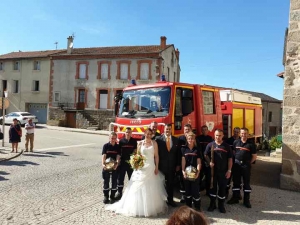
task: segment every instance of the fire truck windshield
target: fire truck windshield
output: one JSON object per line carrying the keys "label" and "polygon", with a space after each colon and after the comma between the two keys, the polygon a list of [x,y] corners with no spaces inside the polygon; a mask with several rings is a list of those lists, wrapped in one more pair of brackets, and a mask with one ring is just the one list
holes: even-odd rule
{"label": "fire truck windshield", "polygon": [[119,113],[118,117],[139,118],[162,117],[167,116],[169,112],[170,100],[170,87],[161,87],[157,88],[152,88],[133,90],[123,91],[123,97],[121,101]]}

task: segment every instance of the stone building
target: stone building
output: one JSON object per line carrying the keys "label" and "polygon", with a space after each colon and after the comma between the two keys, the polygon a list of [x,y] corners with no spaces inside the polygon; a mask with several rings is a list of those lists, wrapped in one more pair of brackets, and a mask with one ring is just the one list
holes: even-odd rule
{"label": "stone building", "polygon": [[20,111],[27,111],[37,116],[40,123],[46,123],[47,121],[48,108],[49,90],[50,62],[50,55],[56,53],[60,52],[60,50],[49,50],[51,51],[13,52],[2,55],[0,55],[0,77],[1,81],[0,88],[1,96],[3,96],[3,90],[8,92],[9,107],[6,111],[6,113]]}
{"label": "stone building", "polygon": [[[51,56],[50,81],[49,97],[50,119],[56,120],[63,115],[60,110],[68,111],[76,109],[83,110],[82,117],[88,119],[82,124],[78,124],[78,113],[70,117],[76,116],[77,123],[76,127],[85,127],[89,125],[86,122],[103,125],[103,123],[108,123],[107,118],[113,117],[114,101],[114,96],[124,88],[129,85],[132,79],[136,80],[136,84],[144,84],[154,82],[160,79],[160,75],[165,74],[167,81],[179,81],[180,77],[179,56],[179,51],[175,48],[173,44],[167,44],[165,36],[161,37],[158,45],[108,47],[86,48],[73,48],[73,37],[69,36],[68,41],[67,50]],[[106,125],[99,128],[105,129]]]}
{"label": "stone building", "polygon": [[300,191],[300,67],[299,69],[300,63],[300,0],[291,0],[290,5],[289,27],[286,39],[285,54],[284,58],[285,60],[284,85],[283,112],[283,138],[282,161],[282,170],[280,180],[280,184],[281,188],[291,190]]}

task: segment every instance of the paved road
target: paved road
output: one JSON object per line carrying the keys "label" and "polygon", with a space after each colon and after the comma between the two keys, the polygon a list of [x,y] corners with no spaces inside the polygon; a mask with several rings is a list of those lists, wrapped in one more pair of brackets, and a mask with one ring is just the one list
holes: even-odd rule
{"label": "paved road", "polygon": [[[164,224],[174,209],[170,208],[168,213],[158,218],[128,218],[105,211],[102,202],[102,185],[100,161],[101,157],[101,147],[107,140],[107,136],[60,131],[56,130],[38,129],[36,133],[36,151],[32,153],[27,153],[11,161],[0,163],[0,224],[50,224],[54,225],[61,224],[157,224]],[[300,207],[297,201],[300,197],[299,193],[292,192],[259,186],[253,186],[254,194],[252,198],[253,209],[246,209],[241,205],[227,206],[228,214],[221,214],[216,211],[212,213],[205,212],[212,225],[213,224],[300,224]],[[209,200],[203,195],[203,209],[207,208]]]}

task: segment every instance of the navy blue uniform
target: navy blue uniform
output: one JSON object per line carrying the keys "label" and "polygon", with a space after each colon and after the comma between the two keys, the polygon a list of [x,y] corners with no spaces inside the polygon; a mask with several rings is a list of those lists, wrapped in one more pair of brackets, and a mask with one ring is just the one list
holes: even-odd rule
{"label": "navy blue uniform", "polygon": [[121,150],[121,160],[120,164],[118,168],[118,179],[117,181],[118,191],[121,195],[123,190],[124,184],[124,180],[127,172],[128,180],[130,180],[133,170],[128,162],[130,159],[130,157],[133,153],[136,148],[137,150],[137,143],[136,139],[132,138],[129,139],[123,138],[119,141],[119,145]]}
{"label": "navy blue uniform", "polygon": [[[192,199],[193,200],[195,208],[200,210],[200,203],[199,184],[199,177],[194,181],[185,180],[185,187],[186,201],[186,205],[190,207],[191,207],[192,203]],[[197,159],[201,159],[201,156],[199,148],[198,149],[195,145],[193,149],[191,149],[187,146],[183,146],[181,149],[182,156],[185,160],[186,163],[185,168],[182,168],[183,170],[190,165],[196,168],[197,168]]]}
{"label": "navy blue uniform", "polygon": [[[226,140],[226,143],[230,145],[232,152],[232,156],[233,162],[234,164],[235,156],[235,151],[233,149],[233,145],[234,141],[240,139],[240,137],[237,139],[233,138],[235,137],[234,136],[230,137],[230,138]],[[232,173],[229,179],[228,178],[226,193],[226,197],[228,196],[229,190],[231,186],[231,182],[233,174],[233,172]],[[233,171],[233,167],[232,170]]]}
{"label": "navy blue uniform", "polygon": [[[199,182],[200,180],[200,186],[202,185],[201,183],[203,180],[204,175],[205,177],[205,184],[206,194],[209,194],[210,186],[211,174],[211,170],[209,166],[206,162],[204,158],[205,157],[201,157],[203,158],[202,162],[202,166],[200,176]],[[204,152],[208,144],[213,141],[213,138],[211,136],[207,135],[200,135],[196,137],[196,139],[197,145],[200,146],[201,150],[202,156],[204,156]]]}
{"label": "navy blue uniform", "polygon": [[[180,169],[179,172],[179,180],[180,188],[180,192],[182,196],[181,198],[181,202],[184,202],[185,200],[185,190],[183,174],[182,173]],[[178,137],[179,142],[179,146],[182,147],[186,146],[187,144],[187,140],[185,135],[183,135]],[[182,154],[181,150],[180,152],[179,150],[179,157],[181,161]]]}
{"label": "navy blue uniform", "polygon": [[241,180],[242,178],[243,180],[243,187],[244,193],[248,193],[248,195],[251,191],[250,182],[251,163],[252,155],[257,153],[256,152],[256,148],[254,144],[247,140],[244,144],[241,140],[236,140],[233,144],[233,148],[235,151],[235,160],[233,166],[233,193],[234,197],[236,197],[240,194]]}
{"label": "navy blue uniform", "polygon": [[[224,201],[225,199],[226,186],[227,182],[226,173],[228,170],[228,159],[232,158],[232,152],[230,147],[227,143],[223,142],[219,145],[214,141],[207,145],[206,149],[204,154],[210,158],[211,160],[211,149],[213,145],[214,147],[214,169],[213,186],[211,190],[210,188],[210,195],[211,199],[215,200],[217,196],[219,200]],[[217,188],[218,190],[218,195],[217,192]]]}
{"label": "navy blue uniform", "polygon": [[[112,181],[111,193],[110,198],[114,198],[115,194],[117,190],[117,174],[118,176],[117,170],[109,171],[107,171],[103,169],[102,173],[102,177],[104,180],[103,190],[104,196],[108,198],[110,189],[109,185],[110,181],[110,174],[111,176],[111,183]],[[111,158],[115,160],[116,162],[117,158],[117,155],[120,155],[120,147],[118,144],[112,145],[111,143],[107,143],[103,146],[102,155],[106,154],[106,159]]]}

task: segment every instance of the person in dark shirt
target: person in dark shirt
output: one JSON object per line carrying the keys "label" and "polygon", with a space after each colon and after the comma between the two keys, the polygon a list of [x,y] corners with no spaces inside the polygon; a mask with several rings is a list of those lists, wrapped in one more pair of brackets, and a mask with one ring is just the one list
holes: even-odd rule
{"label": "person in dark shirt", "polygon": [[[191,124],[186,124],[184,127],[184,135],[178,137],[180,147],[185,147],[183,146],[187,145],[187,134],[193,131],[192,130]],[[179,176],[179,180],[180,188],[181,198],[180,202],[183,203],[185,203],[185,192],[184,181],[183,176],[181,171],[182,170],[178,171]],[[179,152],[179,157],[181,161],[182,155],[181,151],[177,151]]]}
{"label": "person in dark shirt", "polygon": [[[232,150],[233,156],[233,161],[234,163],[234,159],[235,151],[233,151],[233,145],[234,141],[240,139],[240,129],[239,127],[235,127],[233,130],[233,136],[232,136],[226,140],[226,143],[229,144]],[[230,187],[231,189],[231,183],[233,171],[233,169],[232,167],[232,172],[230,178],[228,179],[226,191],[226,199],[228,198]]]}
{"label": "person in dark shirt", "polygon": [[[120,146],[116,143],[117,139],[117,135],[115,132],[111,132],[109,138],[109,142],[105,144],[104,144],[102,152],[102,164],[103,168],[102,173],[102,177],[104,181],[103,190],[104,197],[103,204],[112,203],[115,201],[115,194],[117,190],[117,168],[120,162],[120,157],[121,153],[120,150]],[[107,171],[105,167],[105,160],[107,159],[110,158],[116,161],[114,168],[112,171]],[[111,178],[111,183],[112,183],[110,196],[110,200],[109,201],[110,183],[110,176]]]}
{"label": "person in dark shirt", "polygon": [[[204,152],[208,143],[212,142],[213,140],[213,138],[209,135],[208,134],[208,127],[205,125],[201,127],[201,130],[202,134],[196,137],[196,142],[198,146],[200,146],[202,156],[204,155]],[[201,187],[202,185],[203,178],[205,179],[205,183],[206,195],[210,196],[209,195],[210,185],[210,174],[211,170],[209,166],[203,157],[202,158],[202,167],[200,175],[199,184]]]}
{"label": "person in dark shirt", "polygon": [[[158,126],[158,123],[156,121],[152,121],[149,127],[153,132],[152,140],[154,140],[161,135],[158,131],[157,133]],[[145,138],[145,136],[143,136],[142,139],[143,141]]]}
{"label": "person in dark shirt", "polygon": [[[210,190],[210,205],[207,211],[214,211],[216,208],[216,197],[218,197],[218,208],[221,213],[226,213],[225,207],[224,205],[226,188],[227,180],[231,175],[232,161],[232,153],[231,149],[229,145],[223,141],[223,131],[218,128],[215,132],[215,140],[207,145],[204,155],[211,168],[213,168],[213,177],[212,175],[213,181],[212,186]],[[217,192],[218,189],[218,194]]]}
{"label": "person in dark shirt", "polygon": [[248,134],[249,132],[247,128],[241,128],[240,134],[242,138],[237,140],[233,143],[233,148],[235,152],[235,161],[233,165],[233,194],[231,199],[226,203],[231,204],[235,204],[239,203],[239,198],[241,186],[241,179],[243,179],[244,200],[243,204],[248,208],[252,207],[250,203],[250,195],[251,191],[250,182],[251,164],[256,160],[257,156],[256,151],[256,147],[253,143],[248,140]]}
{"label": "person in dark shirt", "polygon": [[137,142],[134,138],[130,137],[132,136],[132,131],[130,127],[127,127],[125,131],[125,137],[123,138],[119,141],[119,145],[121,150],[121,159],[120,164],[118,168],[118,176],[117,183],[118,191],[116,197],[115,197],[117,200],[121,199],[124,185],[124,180],[127,172],[128,180],[130,180],[133,170],[130,165],[128,161],[130,160],[130,156],[135,153],[136,153],[137,146]]}
{"label": "person in dark shirt", "polygon": [[[181,148],[182,156],[182,161],[181,163],[183,176],[185,179],[185,187],[186,201],[185,201],[187,206],[192,207],[192,202],[194,202],[194,207],[198,210],[200,210],[201,204],[201,200],[199,190],[199,181],[198,181],[201,168],[201,159],[200,150],[197,148],[195,138],[195,134],[191,132],[187,135],[187,143],[189,143]],[[195,181],[191,181],[187,179],[186,180],[187,176],[185,170],[188,166],[191,166],[197,169],[196,179]]]}

